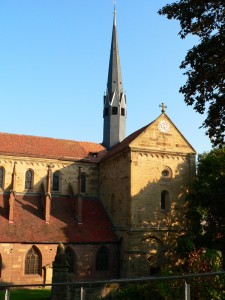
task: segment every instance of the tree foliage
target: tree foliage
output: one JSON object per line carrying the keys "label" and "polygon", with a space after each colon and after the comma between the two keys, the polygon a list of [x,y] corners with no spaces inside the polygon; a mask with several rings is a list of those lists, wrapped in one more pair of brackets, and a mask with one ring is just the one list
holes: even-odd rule
{"label": "tree foliage", "polygon": [[[180,278],[165,280],[162,277],[169,277],[175,275],[215,272],[221,269],[221,255],[219,251],[201,248],[199,249],[195,249],[189,245],[188,247],[191,252],[185,254],[185,256],[181,259],[175,256],[171,257],[171,261],[170,264],[166,264],[162,270],[161,277],[158,278],[159,280],[151,282],[139,284],[131,284],[122,286],[114,293],[112,298],[105,298],[108,299],[112,299],[130,300],[135,299],[173,300],[182,299],[184,279]],[[202,299],[211,299],[218,300],[225,299],[225,278],[223,274],[219,276],[199,277],[190,277],[185,280],[191,285],[191,299],[201,300]],[[186,244],[192,244],[191,239],[189,243],[187,238],[181,240]]]}
{"label": "tree foliage", "polygon": [[206,133],[210,138],[213,146],[220,146],[224,144],[225,130],[225,40],[225,0],[215,0],[211,1],[203,0],[181,0],[165,6],[159,11],[159,15],[166,15],[168,19],[177,19],[180,23],[181,28],[179,35],[183,38],[191,34],[199,37],[199,43],[189,50],[185,58],[180,67],[185,70],[184,74],[187,75],[187,80],[185,85],[180,88],[180,92],[184,95],[184,100],[187,105],[191,105],[200,114],[206,113],[206,118],[201,126],[206,128]]}
{"label": "tree foliage", "polygon": [[208,153],[199,156],[198,165],[198,173],[192,189],[188,197],[189,208],[187,216],[192,226],[193,237],[195,238],[195,245],[201,246],[222,251],[224,261],[225,263],[225,245],[224,241],[225,237],[225,148],[220,149],[215,149]]}

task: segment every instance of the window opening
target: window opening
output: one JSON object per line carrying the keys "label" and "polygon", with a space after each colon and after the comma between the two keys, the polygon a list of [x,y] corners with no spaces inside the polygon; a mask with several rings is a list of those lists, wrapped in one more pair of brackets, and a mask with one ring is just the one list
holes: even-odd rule
{"label": "window opening", "polygon": [[3,188],[4,182],[4,171],[3,167],[0,167],[0,188],[4,189]]}
{"label": "window opening", "polygon": [[124,116],[125,116],[125,109],[123,108],[121,108],[121,115]]}
{"label": "window opening", "polygon": [[32,187],[33,172],[31,170],[27,170],[25,176],[25,189],[31,189]]}
{"label": "window opening", "polygon": [[98,154],[97,152],[90,152],[90,154],[93,158],[97,158]]}
{"label": "window opening", "polygon": [[59,187],[60,175],[58,171],[56,172],[54,172],[53,175],[53,191],[59,191]]}
{"label": "window opening", "polygon": [[111,213],[114,213],[115,211],[115,197],[114,192],[111,196]]}
{"label": "window opening", "polygon": [[112,115],[117,115],[118,113],[118,107],[112,107]]}
{"label": "window opening", "polygon": [[161,209],[164,210],[165,210],[166,206],[166,201],[165,192],[162,192],[161,195]]}
{"label": "window opening", "polygon": [[96,270],[99,271],[107,271],[109,268],[109,251],[107,247],[103,246],[98,250],[98,251],[96,255]]}
{"label": "window opening", "polygon": [[161,173],[161,175],[163,179],[170,179],[172,176],[172,172],[170,168],[168,167],[166,167]]}
{"label": "window opening", "polygon": [[27,252],[25,259],[25,274],[29,274],[27,275],[34,274],[40,274],[41,257],[39,252],[33,247]]}
{"label": "window opening", "polygon": [[85,174],[81,174],[81,193],[85,193],[86,191],[86,175]]}
{"label": "window opening", "polygon": [[65,252],[69,266],[68,271],[70,273],[74,273],[75,267],[74,269],[75,259],[75,255],[73,250],[69,247],[67,247],[65,251]]}
{"label": "window opening", "polygon": [[170,206],[169,199],[169,195],[168,191],[165,190],[161,192],[161,209],[164,210],[169,210]]}
{"label": "window opening", "polygon": [[2,266],[2,257],[0,253],[0,277],[1,279]]}

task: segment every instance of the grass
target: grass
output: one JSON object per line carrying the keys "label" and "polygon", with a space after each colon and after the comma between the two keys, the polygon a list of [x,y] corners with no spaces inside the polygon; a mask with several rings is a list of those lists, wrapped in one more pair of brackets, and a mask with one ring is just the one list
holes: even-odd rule
{"label": "grass", "polygon": [[[27,290],[11,290],[10,295],[10,300],[38,300],[36,299],[43,300],[49,300],[50,298],[51,291],[50,290],[40,289],[36,290],[29,289],[25,289]],[[5,291],[0,291],[0,300],[4,300],[5,295]]]}

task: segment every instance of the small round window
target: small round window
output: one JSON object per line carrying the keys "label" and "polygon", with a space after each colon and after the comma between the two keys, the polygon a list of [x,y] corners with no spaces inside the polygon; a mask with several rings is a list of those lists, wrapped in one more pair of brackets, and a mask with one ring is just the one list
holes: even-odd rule
{"label": "small round window", "polygon": [[167,167],[168,168],[163,169],[163,171],[161,173],[162,178],[167,179],[168,179],[172,177],[172,173],[171,169]]}

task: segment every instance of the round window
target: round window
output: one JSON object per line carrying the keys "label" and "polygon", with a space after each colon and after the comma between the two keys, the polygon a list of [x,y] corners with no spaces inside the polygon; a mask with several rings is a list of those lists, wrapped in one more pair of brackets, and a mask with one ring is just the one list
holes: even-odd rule
{"label": "round window", "polygon": [[161,173],[162,177],[168,179],[166,178],[171,178],[172,173],[170,168],[165,168]]}

